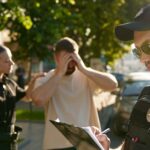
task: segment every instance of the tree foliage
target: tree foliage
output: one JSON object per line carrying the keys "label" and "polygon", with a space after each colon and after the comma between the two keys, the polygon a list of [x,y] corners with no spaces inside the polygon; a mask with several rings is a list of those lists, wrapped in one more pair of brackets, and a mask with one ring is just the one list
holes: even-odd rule
{"label": "tree foliage", "polygon": [[11,43],[18,43],[17,49],[14,53],[16,59],[29,60],[36,57],[42,60],[46,58],[51,58],[52,55],[51,48],[57,40],[64,36],[68,36],[74,39],[79,43],[80,47],[80,53],[82,58],[88,63],[91,57],[99,57],[103,56],[108,64],[110,64],[115,60],[123,55],[128,50],[121,47],[120,42],[115,38],[114,31],[114,27],[121,22],[130,20],[136,12],[139,6],[143,5],[146,0],[141,1],[135,0],[82,0],[78,1],[72,0],[43,0],[45,1],[35,0],[24,1],[22,0],[8,0],[8,1],[0,3],[0,30],[6,29],[10,30]]}

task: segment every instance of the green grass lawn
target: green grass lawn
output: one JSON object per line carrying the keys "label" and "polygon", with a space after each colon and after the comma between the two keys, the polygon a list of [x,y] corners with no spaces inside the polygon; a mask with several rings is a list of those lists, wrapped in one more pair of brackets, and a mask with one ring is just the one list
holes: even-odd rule
{"label": "green grass lawn", "polygon": [[16,119],[19,120],[25,120],[40,121],[44,121],[44,112],[42,111],[33,111],[21,109],[20,110],[16,110]]}

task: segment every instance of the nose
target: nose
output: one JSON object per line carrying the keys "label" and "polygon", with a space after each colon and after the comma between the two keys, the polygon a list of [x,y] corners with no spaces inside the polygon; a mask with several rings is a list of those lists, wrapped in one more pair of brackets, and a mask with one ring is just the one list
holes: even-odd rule
{"label": "nose", "polygon": [[13,60],[10,60],[9,64],[12,65],[14,65],[15,64]]}

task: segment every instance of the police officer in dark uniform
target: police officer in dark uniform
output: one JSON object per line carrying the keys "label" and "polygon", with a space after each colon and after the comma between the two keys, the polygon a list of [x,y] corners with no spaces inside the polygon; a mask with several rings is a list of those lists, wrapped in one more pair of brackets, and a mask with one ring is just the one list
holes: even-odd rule
{"label": "police officer in dark uniform", "polygon": [[15,126],[15,120],[16,122],[15,113],[15,109],[16,103],[24,97],[27,96],[28,98],[30,97],[30,93],[32,89],[34,84],[35,78],[31,81],[29,85],[27,90],[23,89],[18,86],[16,82],[9,78],[8,76],[11,71],[14,64],[13,59],[12,61],[12,56],[11,52],[7,47],[0,45],[0,149],[5,150],[16,150],[17,148],[17,142],[19,133],[22,129],[19,127]]}

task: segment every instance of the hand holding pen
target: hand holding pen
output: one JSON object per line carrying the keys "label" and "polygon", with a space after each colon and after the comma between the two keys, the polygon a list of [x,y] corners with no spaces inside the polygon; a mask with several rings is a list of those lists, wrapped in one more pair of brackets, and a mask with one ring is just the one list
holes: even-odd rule
{"label": "hand holding pen", "polygon": [[106,134],[111,131],[110,128],[105,129],[104,131],[100,131],[97,127],[93,126],[91,128],[93,132],[98,140],[102,145],[105,150],[109,150],[110,144],[110,140],[108,136]]}
{"label": "hand holding pen", "polygon": [[109,150],[110,146],[110,142],[111,143],[109,138],[106,134],[111,131],[110,128],[108,128],[104,130],[98,134],[96,136],[99,142],[101,143],[105,150]]}

